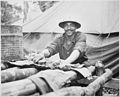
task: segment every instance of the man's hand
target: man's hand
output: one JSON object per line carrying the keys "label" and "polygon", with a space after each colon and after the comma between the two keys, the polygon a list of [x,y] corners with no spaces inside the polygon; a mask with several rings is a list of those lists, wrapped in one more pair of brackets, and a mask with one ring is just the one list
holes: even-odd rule
{"label": "man's hand", "polygon": [[61,60],[60,63],[59,67],[62,69],[67,69],[71,68],[71,64],[69,63],[65,60]]}
{"label": "man's hand", "polygon": [[31,53],[25,56],[28,60],[30,60],[31,61],[37,54],[38,53]]}
{"label": "man's hand", "polygon": [[55,67],[63,68],[71,64],[69,64],[69,63],[64,60],[60,59],[61,60],[54,61],[53,64]]}
{"label": "man's hand", "polygon": [[39,53],[40,54],[36,53],[31,53],[27,56],[26,57],[27,59],[33,61],[35,63],[44,63],[45,62],[45,58],[43,54]]}
{"label": "man's hand", "polygon": [[45,62],[45,56],[43,54],[39,53],[40,54],[36,54],[33,58],[32,60],[34,63],[38,63]]}
{"label": "man's hand", "polygon": [[58,66],[60,65],[61,61],[62,60],[58,60],[53,62],[53,66],[57,67]]}

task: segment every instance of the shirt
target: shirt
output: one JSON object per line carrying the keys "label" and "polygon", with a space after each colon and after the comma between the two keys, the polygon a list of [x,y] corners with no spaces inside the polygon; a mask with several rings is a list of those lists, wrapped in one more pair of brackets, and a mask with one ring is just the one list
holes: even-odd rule
{"label": "shirt", "polygon": [[85,55],[86,47],[86,37],[82,32],[78,32],[78,30],[76,33],[75,31],[71,37],[67,37],[66,33],[62,34],[61,36],[56,38],[52,43],[49,43],[51,44],[47,46],[46,49],[48,49],[50,53],[50,56],[55,54],[58,53],[59,53],[60,59],[64,59],[64,60],[68,58],[72,52],[74,50],[78,50],[80,51],[80,55],[78,59],[73,62],[74,64],[77,63],[81,63],[87,60],[87,56]]}

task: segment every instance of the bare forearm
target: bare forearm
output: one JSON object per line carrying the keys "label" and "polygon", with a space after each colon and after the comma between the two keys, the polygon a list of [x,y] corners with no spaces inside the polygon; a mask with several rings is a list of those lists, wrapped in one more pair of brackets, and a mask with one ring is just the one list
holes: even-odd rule
{"label": "bare forearm", "polygon": [[80,53],[78,50],[74,50],[71,54],[65,61],[68,63],[72,63],[73,62],[79,57]]}

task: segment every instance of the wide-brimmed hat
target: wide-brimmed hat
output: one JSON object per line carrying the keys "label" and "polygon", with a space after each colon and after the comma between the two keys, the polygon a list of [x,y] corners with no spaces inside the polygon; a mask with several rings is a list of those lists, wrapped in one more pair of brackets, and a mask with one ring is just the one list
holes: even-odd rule
{"label": "wide-brimmed hat", "polygon": [[75,24],[75,25],[77,29],[81,27],[81,24],[77,22],[73,21],[62,21],[64,22],[60,22],[59,25],[61,28],[64,28],[64,25],[67,23],[71,23]]}

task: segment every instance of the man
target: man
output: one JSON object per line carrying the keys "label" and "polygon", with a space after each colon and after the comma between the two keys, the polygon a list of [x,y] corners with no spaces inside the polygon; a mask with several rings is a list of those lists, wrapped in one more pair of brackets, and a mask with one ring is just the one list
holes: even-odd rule
{"label": "man", "polygon": [[47,58],[57,53],[59,53],[60,58],[61,60],[59,62],[70,64],[74,64],[78,63],[82,64],[83,62],[87,60],[87,58],[85,54],[86,46],[86,36],[81,32],[75,30],[81,27],[81,24],[77,22],[73,21],[64,21],[60,23],[59,22],[59,26],[64,29],[65,33],[61,36],[57,38],[48,46],[39,54],[35,55],[32,59],[34,62],[38,62],[45,57],[46,58]]}

